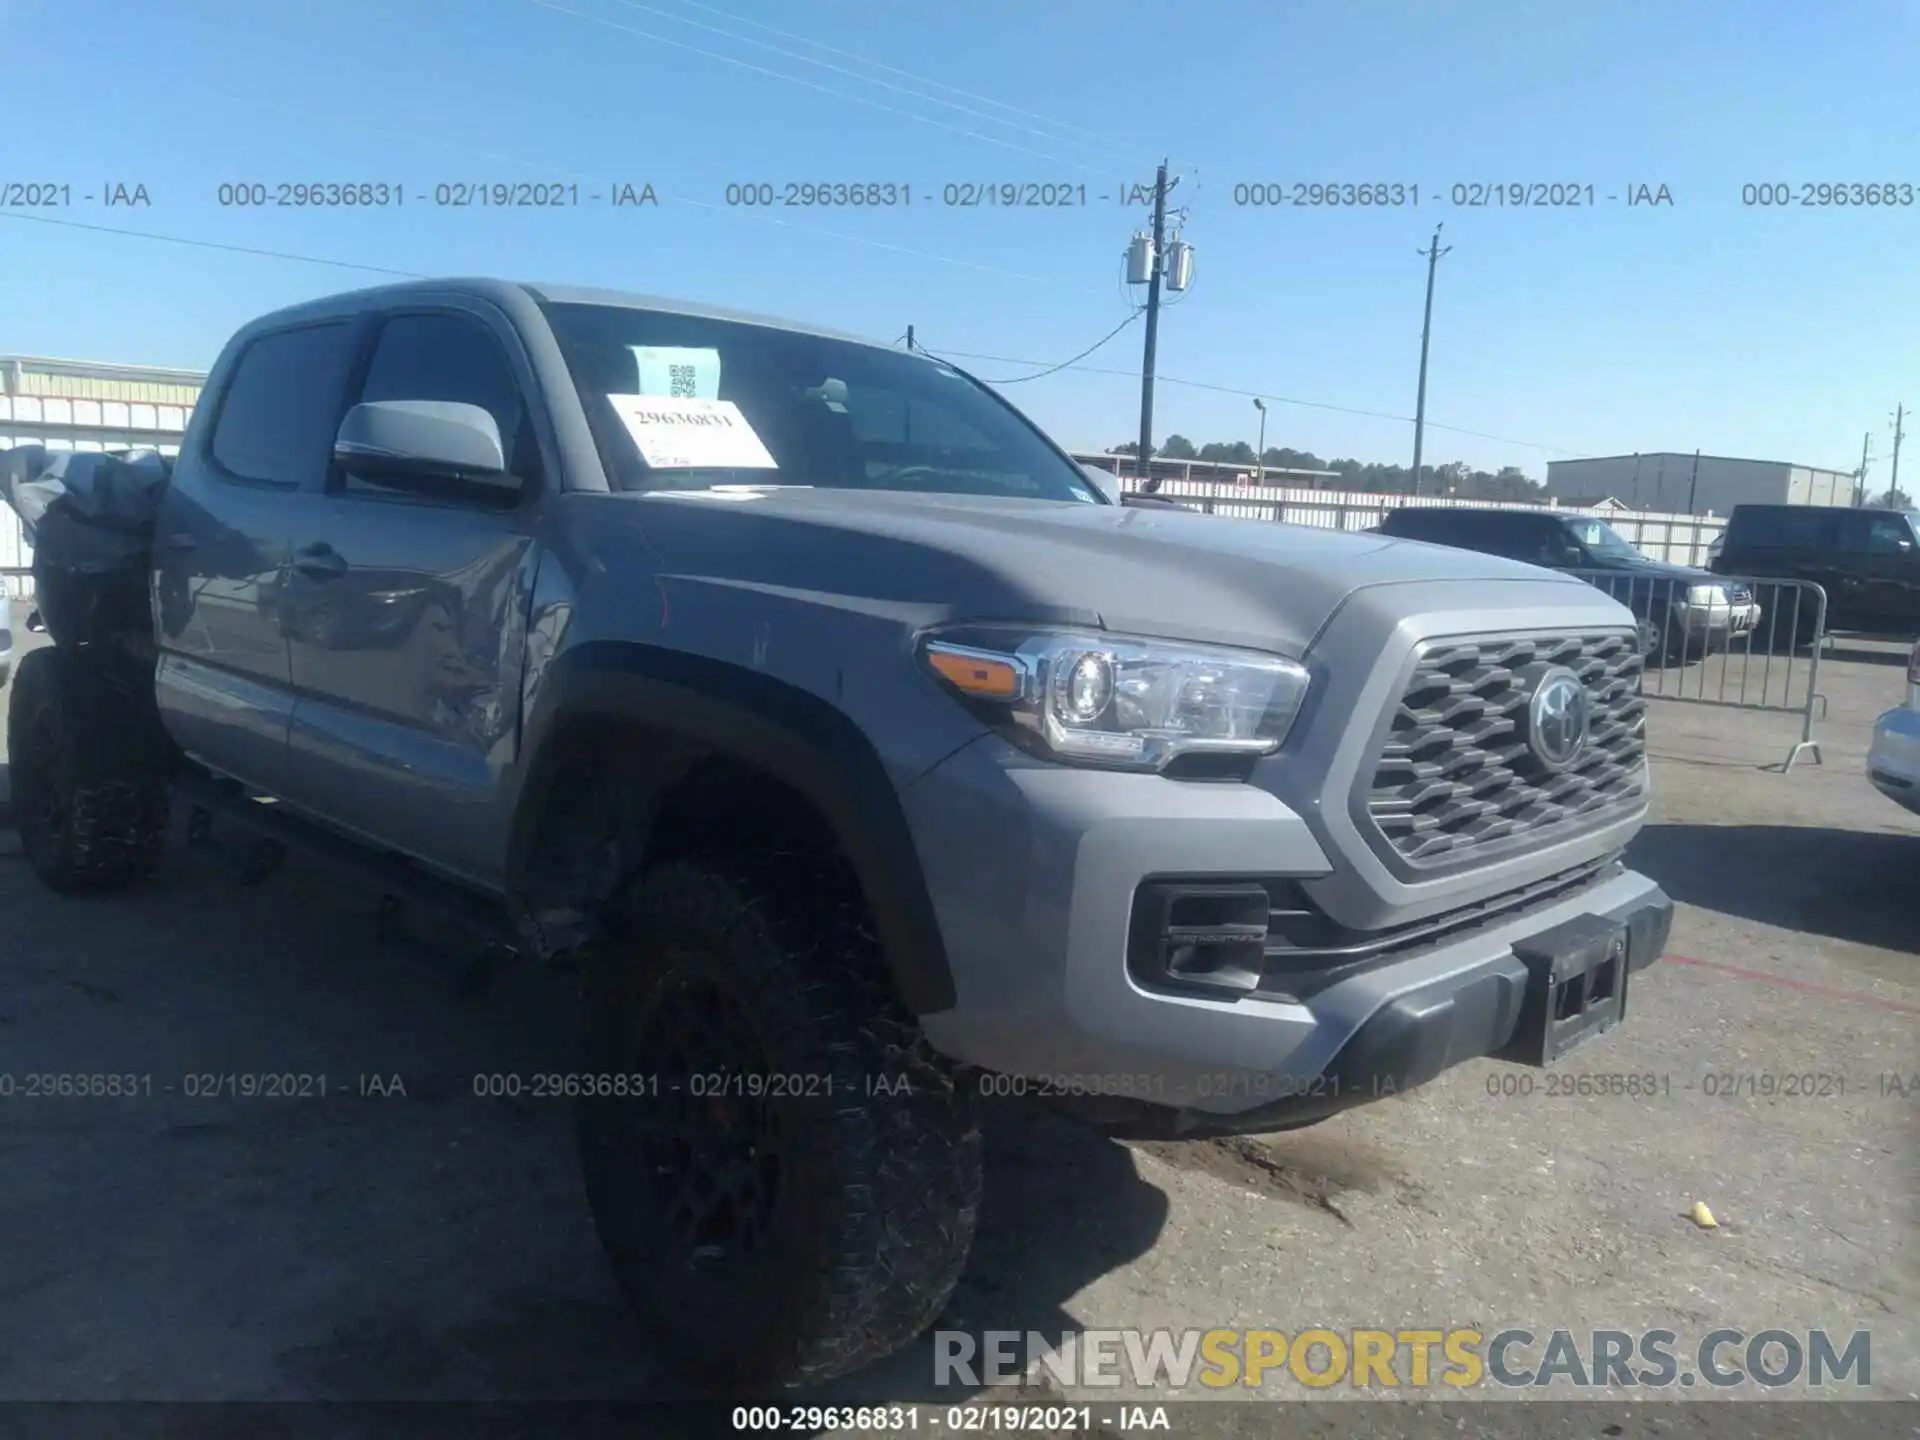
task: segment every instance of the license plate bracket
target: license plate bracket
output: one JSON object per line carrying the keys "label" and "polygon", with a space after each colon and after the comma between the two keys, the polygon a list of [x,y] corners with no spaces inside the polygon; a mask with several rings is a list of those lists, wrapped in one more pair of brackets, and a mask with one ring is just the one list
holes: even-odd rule
{"label": "license plate bracket", "polygon": [[1513,945],[1514,954],[1527,968],[1528,978],[1519,1016],[1512,1037],[1495,1058],[1535,1067],[1546,1066],[1617,1025],[1624,1017],[1631,941],[1628,926],[1588,913]]}

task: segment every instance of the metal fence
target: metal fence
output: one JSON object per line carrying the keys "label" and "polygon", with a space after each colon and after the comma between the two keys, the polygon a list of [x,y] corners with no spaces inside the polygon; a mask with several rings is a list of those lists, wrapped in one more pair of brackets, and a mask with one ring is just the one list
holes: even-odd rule
{"label": "metal fence", "polygon": [[1568,571],[1623,602],[1638,620],[1646,662],[1642,693],[1651,698],[1800,716],[1800,736],[1788,751],[1781,773],[1789,773],[1802,754],[1810,753],[1815,764],[1824,763],[1813,730],[1816,718],[1824,718],[1825,698],[1817,690],[1828,600],[1822,586],[1807,581],[1720,576],[1710,583],[1691,583],[1683,579],[1650,579],[1617,570]]}
{"label": "metal fence", "polygon": [[26,542],[22,525],[16,513],[7,505],[0,503],[0,595],[20,596],[22,585],[31,586],[32,549]]}
{"label": "metal fence", "polygon": [[0,600],[31,600],[35,594],[32,566],[0,566]]}
{"label": "metal fence", "polygon": [[[1724,532],[1725,518],[1658,512],[1634,512],[1530,502],[1502,502],[1439,496],[1418,496],[1299,487],[1245,486],[1209,481],[1167,480],[1154,493],[1156,497],[1184,503],[1211,514],[1345,530],[1364,530],[1378,524],[1390,510],[1404,506],[1514,509],[1586,516],[1605,521],[1650,558],[1704,567],[1714,541]],[[1138,477],[1124,476],[1119,478],[1123,492],[1133,493],[1141,489]]]}

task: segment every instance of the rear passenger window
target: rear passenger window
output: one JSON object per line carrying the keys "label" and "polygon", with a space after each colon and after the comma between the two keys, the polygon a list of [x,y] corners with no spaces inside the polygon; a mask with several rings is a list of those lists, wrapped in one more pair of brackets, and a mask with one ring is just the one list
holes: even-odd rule
{"label": "rear passenger window", "polygon": [[1843,517],[1841,545],[1847,552],[1870,555],[1887,555],[1900,553],[1913,547],[1913,534],[1905,517],[1856,513]]}
{"label": "rear passenger window", "polygon": [[1390,512],[1383,522],[1383,531],[1391,535],[1434,543],[1451,543],[1456,527],[1451,523],[1452,517],[1444,509],[1412,506],[1402,506]]}
{"label": "rear passenger window", "polygon": [[241,355],[221,402],[209,450],[216,465],[234,478],[294,488],[324,472],[330,455],[355,346],[354,327],[346,321],[266,334],[250,342]]}
{"label": "rear passenger window", "polygon": [[[380,331],[357,403],[403,400],[461,402],[486,410],[495,419],[510,470],[529,479],[538,469],[538,449],[526,419],[520,389],[503,348],[494,333],[475,318],[447,313],[400,314],[386,321]],[[344,490],[388,493],[390,487],[349,473],[341,477]]]}
{"label": "rear passenger window", "polygon": [[1552,552],[1558,548],[1549,542],[1561,539],[1557,528],[1525,512],[1503,515],[1490,515],[1485,518],[1489,539],[1486,547],[1490,553],[1532,564],[1545,565],[1565,558]]}
{"label": "rear passenger window", "polygon": [[1768,507],[1738,510],[1730,525],[1731,540],[1743,548],[1817,550],[1822,546],[1825,515],[1810,508],[1789,507]]}

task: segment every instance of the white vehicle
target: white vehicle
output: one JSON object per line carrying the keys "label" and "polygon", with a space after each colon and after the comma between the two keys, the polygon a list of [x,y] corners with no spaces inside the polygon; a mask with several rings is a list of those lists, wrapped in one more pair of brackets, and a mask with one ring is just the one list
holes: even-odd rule
{"label": "white vehicle", "polygon": [[1908,659],[1905,703],[1882,714],[1877,720],[1867,763],[1868,778],[1876,788],[1908,810],[1920,814],[1920,643],[1916,643]]}

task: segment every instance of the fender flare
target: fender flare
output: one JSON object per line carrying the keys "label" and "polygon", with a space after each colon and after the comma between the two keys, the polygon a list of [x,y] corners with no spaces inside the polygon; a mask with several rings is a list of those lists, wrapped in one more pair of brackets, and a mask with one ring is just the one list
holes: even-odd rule
{"label": "fender flare", "polygon": [[708,751],[758,767],[790,787],[820,810],[853,866],[874,919],[900,1000],[916,1015],[936,1013],[957,1003],[950,965],[904,809],[878,752],[847,714],[817,696],[762,673],[696,655],[625,642],[587,642],[558,657],[544,676],[525,725],[523,748],[532,759],[517,798],[507,858],[509,883],[522,874],[538,835],[539,820],[563,759],[549,742],[562,728],[582,719],[635,723],[695,740]]}

